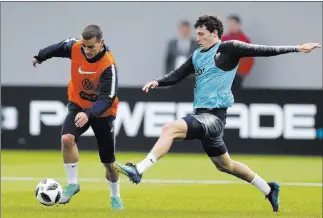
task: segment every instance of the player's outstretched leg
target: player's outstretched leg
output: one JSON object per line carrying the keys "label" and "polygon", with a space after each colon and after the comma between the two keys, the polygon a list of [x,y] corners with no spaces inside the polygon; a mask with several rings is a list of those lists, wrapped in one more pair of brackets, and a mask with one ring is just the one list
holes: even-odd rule
{"label": "player's outstretched leg", "polygon": [[61,199],[58,203],[60,204],[64,204],[69,203],[73,195],[77,194],[80,190],[80,186],[78,183],[77,177],[78,169],[79,154],[75,141],[75,136],[70,134],[66,134],[62,136],[62,153],[64,161],[64,164],[67,176],[68,181],[68,185],[64,188]]}
{"label": "player's outstretched leg", "polygon": [[187,125],[184,120],[180,119],[167,124],[162,128],[162,132],[159,138],[150,152],[142,161],[136,164],[130,163],[126,163],[125,165],[118,163],[115,164],[117,171],[127,176],[132,182],[136,184],[140,183],[143,173],[154,164],[167,153],[172,145],[174,139],[182,139],[186,137],[187,129]]}
{"label": "player's outstretched leg", "polygon": [[[201,142],[205,151],[212,161],[216,166],[218,170],[235,176],[256,186],[259,190],[263,192],[266,197],[270,202],[273,208],[273,211],[278,211],[279,205],[279,183],[268,183],[251,170],[249,167],[244,164],[237,161],[232,160],[229,155],[227,148],[222,138],[225,125],[225,120],[221,114],[219,110],[217,116],[207,113],[201,114],[194,117],[199,121],[192,126],[198,127],[199,123],[203,124],[204,133],[201,138]],[[218,118],[222,116],[222,119]]]}
{"label": "player's outstretched leg", "polygon": [[240,162],[231,159],[227,151],[225,154],[218,156],[214,157],[210,157],[213,162],[216,166],[218,170],[235,176],[255,186],[264,194],[266,199],[268,199],[271,205],[274,212],[277,212],[279,208],[279,196],[280,186],[278,182],[270,182],[268,183],[254,172],[246,165]]}

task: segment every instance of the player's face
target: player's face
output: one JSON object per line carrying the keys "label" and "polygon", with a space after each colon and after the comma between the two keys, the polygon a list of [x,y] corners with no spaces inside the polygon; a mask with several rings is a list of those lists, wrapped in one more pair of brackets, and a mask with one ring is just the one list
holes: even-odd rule
{"label": "player's face", "polygon": [[98,42],[96,38],[95,37],[89,40],[82,40],[82,46],[84,50],[86,57],[90,59],[94,57],[100,52],[103,45],[103,40],[102,40]]}
{"label": "player's face", "polygon": [[197,41],[198,42],[201,49],[204,50],[209,48],[214,44],[216,37],[215,33],[211,33],[211,32],[207,30],[205,26],[201,27],[197,27],[196,29]]}

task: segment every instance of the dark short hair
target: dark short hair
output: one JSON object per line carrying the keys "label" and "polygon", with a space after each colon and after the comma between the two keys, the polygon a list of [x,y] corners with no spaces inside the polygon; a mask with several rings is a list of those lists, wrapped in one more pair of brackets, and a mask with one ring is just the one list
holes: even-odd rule
{"label": "dark short hair", "polygon": [[235,15],[231,15],[227,18],[230,20],[233,20],[240,24],[241,22],[241,20],[239,16]]}
{"label": "dark short hair", "polygon": [[208,15],[204,15],[202,16],[201,16],[197,19],[195,25],[194,23],[194,28],[202,27],[205,26],[207,30],[211,32],[212,34],[216,29],[218,33],[218,37],[221,38],[223,34],[223,24],[221,20],[216,16]]}
{"label": "dark short hair", "polygon": [[97,25],[92,24],[87,26],[86,26],[83,31],[82,34],[82,38],[85,40],[89,40],[95,37],[97,41],[100,41],[103,37],[102,31],[100,27]]}
{"label": "dark short hair", "polygon": [[180,22],[180,26],[185,26],[190,27],[190,25],[189,21],[185,20],[184,20]]}

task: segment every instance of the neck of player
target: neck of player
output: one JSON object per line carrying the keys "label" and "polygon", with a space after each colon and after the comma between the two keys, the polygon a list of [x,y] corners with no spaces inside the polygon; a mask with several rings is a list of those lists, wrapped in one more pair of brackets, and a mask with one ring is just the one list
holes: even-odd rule
{"label": "neck of player", "polygon": [[211,41],[209,46],[203,50],[208,50],[214,46],[216,44],[220,42],[220,39],[217,37],[215,38]]}

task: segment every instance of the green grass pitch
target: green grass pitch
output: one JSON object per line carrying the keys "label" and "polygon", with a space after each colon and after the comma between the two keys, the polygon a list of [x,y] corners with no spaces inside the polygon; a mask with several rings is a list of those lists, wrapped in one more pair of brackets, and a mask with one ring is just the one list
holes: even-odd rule
{"label": "green grass pitch", "polygon": [[[281,205],[281,211],[277,213],[272,213],[270,204],[256,188],[233,177],[217,171],[206,155],[178,154],[171,153],[163,158],[144,175],[144,182],[138,185],[131,184],[125,177],[121,175],[121,194],[125,208],[123,211],[111,211],[110,207],[108,183],[104,179],[104,169],[96,152],[80,152],[79,175],[81,188],[81,192],[75,196],[69,204],[50,207],[46,207],[37,202],[34,193],[37,183],[44,178],[51,178],[58,179],[62,186],[66,186],[65,173],[60,153],[46,151],[42,152],[28,151],[2,151],[1,158],[1,215],[5,218],[89,218],[93,216],[97,218],[124,218],[156,218],[163,217],[167,218],[214,217],[294,217],[322,217],[322,157],[255,156],[243,155],[231,155],[234,159],[244,162],[267,181],[276,180],[282,183],[280,199]],[[117,153],[117,161],[121,162],[132,161],[137,162],[146,156],[142,153]],[[214,184],[220,181],[230,181],[223,184]],[[206,184],[195,184],[198,182]]]}

